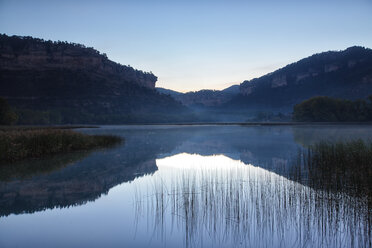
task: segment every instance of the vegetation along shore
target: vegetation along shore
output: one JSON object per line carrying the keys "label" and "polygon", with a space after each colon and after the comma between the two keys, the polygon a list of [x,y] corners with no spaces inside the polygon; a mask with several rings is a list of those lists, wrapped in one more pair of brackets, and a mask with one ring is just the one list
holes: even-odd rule
{"label": "vegetation along shore", "polygon": [[14,162],[25,159],[34,158],[39,158],[51,155],[77,151],[87,150],[96,148],[109,147],[122,142],[122,138],[110,135],[89,135],[66,129],[46,128],[4,129],[0,129],[0,162],[1,164]]}
{"label": "vegetation along shore", "polygon": [[314,188],[320,188],[327,191],[347,192],[351,195],[359,197],[366,197],[369,203],[369,207],[372,207],[372,141],[355,140],[334,142],[321,142],[314,144],[307,148],[300,151],[297,164],[294,175],[296,179],[301,181],[305,180]]}

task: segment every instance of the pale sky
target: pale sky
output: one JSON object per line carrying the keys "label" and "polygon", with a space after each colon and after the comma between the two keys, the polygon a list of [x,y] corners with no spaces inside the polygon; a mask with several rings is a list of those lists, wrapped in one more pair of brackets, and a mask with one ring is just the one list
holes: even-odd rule
{"label": "pale sky", "polygon": [[372,0],[317,0],[311,1],[299,0],[295,1],[289,0],[278,1],[272,0],[249,1],[195,0],[183,1],[179,0],[81,1],[37,1],[0,0],[0,33],[11,35],[22,35],[54,40],[59,40],[78,43],[93,47],[101,52],[106,53],[111,60],[145,71],[152,71],[158,78],[157,86],[184,92],[192,90],[209,89],[222,89],[234,84],[260,76],[312,54],[330,50],[341,50],[354,45],[372,47]]}

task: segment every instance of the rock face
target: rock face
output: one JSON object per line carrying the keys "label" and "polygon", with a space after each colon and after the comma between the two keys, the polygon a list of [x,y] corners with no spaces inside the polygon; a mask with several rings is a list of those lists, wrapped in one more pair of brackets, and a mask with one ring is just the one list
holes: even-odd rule
{"label": "rock face", "polygon": [[[169,96],[160,94],[155,90],[156,76],[152,74],[121,65],[110,60],[103,54],[92,48],[88,48],[80,44],[46,41],[30,37],[24,37],[0,35],[0,97],[6,98],[10,105],[16,108],[42,112],[58,117],[59,123],[114,123],[139,122],[167,122],[169,118],[165,115],[159,120],[154,119],[164,113],[168,115],[185,111],[184,107]],[[34,122],[21,124],[57,124],[53,121],[41,122],[37,120]]]}
{"label": "rock face", "polygon": [[351,47],[343,51],[335,52],[327,52],[316,54],[261,77],[248,81],[244,81],[240,86],[240,94],[228,103],[229,106],[241,107],[287,110],[291,111],[294,105],[306,99],[319,95],[350,99],[365,98],[372,93],[372,50],[361,47]]}
{"label": "rock face", "polygon": [[273,88],[281,87],[287,85],[287,82],[286,75],[280,75],[278,76],[273,78],[271,86]]}
{"label": "rock face", "polygon": [[94,73],[94,76],[107,77],[116,77],[119,81],[134,83],[144,87],[154,89],[157,77],[152,74],[133,69],[132,67],[122,65],[109,60],[105,54],[103,54],[92,48],[88,48],[79,44],[73,44],[62,42],[58,42],[46,41],[29,37],[11,37],[4,35],[0,35],[0,67],[2,71],[20,71],[29,70],[42,72],[58,70],[88,71]]}

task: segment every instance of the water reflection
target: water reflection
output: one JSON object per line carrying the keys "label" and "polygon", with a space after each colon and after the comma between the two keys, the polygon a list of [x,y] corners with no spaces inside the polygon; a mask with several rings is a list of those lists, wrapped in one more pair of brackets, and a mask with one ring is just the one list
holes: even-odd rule
{"label": "water reflection", "polygon": [[292,128],[293,132],[294,141],[302,146],[306,147],[317,142],[322,141],[338,142],[339,141],[348,141],[357,139],[372,140],[372,133],[371,135],[372,128],[370,125],[354,126],[353,125],[349,126],[347,125],[343,126],[335,125],[323,126],[295,126]]}
{"label": "water reflection", "polygon": [[182,153],[162,159],[156,161],[159,170],[149,179],[136,184],[135,203],[136,215],[138,223],[145,220],[156,230],[158,237],[165,237],[173,232],[179,232],[183,234],[183,245],[187,247],[340,247],[365,247],[371,244],[370,231],[368,216],[368,207],[343,193],[334,194],[315,190],[253,165],[247,165],[240,161],[230,159],[223,155],[213,156],[206,156]]}
{"label": "water reflection", "polygon": [[[288,176],[299,149],[320,139],[372,138],[372,126],[324,126],[300,127],[278,126],[273,127],[213,126],[106,126],[101,128],[81,130],[86,133],[119,135],[125,138],[125,143],[121,146],[109,149],[95,151],[89,154],[71,154],[20,165],[11,169],[0,170],[0,246],[19,242],[26,245],[29,239],[34,240],[34,247],[54,246],[57,239],[61,247],[70,247],[84,244],[105,246],[115,241],[115,246],[144,247],[183,246],[196,246],[213,247],[217,246],[278,247],[287,245],[329,247],[343,246],[342,240],[349,246],[371,246],[371,220],[363,202],[341,192],[337,193],[323,192],[318,188],[314,188],[289,180]],[[19,237],[20,233],[34,230],[33,226],[41,221],[44,225],[38,224],[40,233],[30,235],[28,239]],[[48,246],[38,242],[46,237],[49,232],[50,242]],[[32,163],[42,163],[41,170],[34,172]],[[137,224],[137,235],[132,234],[133,222]],[[103,230],[95,232],[91,227],[99,228],[105,223]],[[64,239],[61,233],[72,235],[71,239]],[[137,215],[136,222],[128,220]],[[59,216],[58,222],[54,216]]]}
{"label": "water reflection", "polygon": [[293,158],[296,158],[299,147],[320,139],[331,138],[341,139],[350,137],[372,139],[372,126],[327,126],[299,127],[277,126],[273,127],[210,126],[105,126],[98,129],[87,129],[81,131],[93,134],[114,134],[124,137],[126,141],[122,146],[111,149],[96,151],[90,154],[84,153],[69,154],[38,161],[26,162],[13,166],[0,168],[0,216],[15,213],[32,212],[50,208],[80,205],[94,200],[107,193],[109,189],[124,182],[131,181],[139,176],[155,172],[157,168],[154,160],[184,152],[192,154],[209,155],[222,154],[230,158],[242,161],[246,164],[252,164],[284,176],[291,170]]}
{"label": "water reflection", "polygon": [[53,172],[77,163],[79,161],[88,156],[90,152],[83,151],[85,152],[75,152],[62,155],[54,156],[49,157],[45,159],[35,159],[25,162],[18,162],[10,165],[4,164],[0,165],[0,181],[6,182],[13,181],[19,179],[23,180],[39,175],[46,175]]}

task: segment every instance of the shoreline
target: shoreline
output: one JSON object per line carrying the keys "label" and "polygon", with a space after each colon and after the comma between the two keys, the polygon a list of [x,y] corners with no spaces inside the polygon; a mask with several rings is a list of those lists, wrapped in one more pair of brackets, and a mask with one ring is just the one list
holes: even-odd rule
{"label": "shoreline", "polygon": [[53,125],[49,126],[37,125],[33,126],[29,125],[21,126],[23,125],[5,126],[0,126],[0,131],[13,131],[18,130],[22,131],[26,130],[43,129],[55,129],[66,130],[70,129],[95,128],[99,128],[103,126],[318,126],[337,125],[341,126],[346,125],[372,125],[372,122],[204,122],[190,123],[184,122],[186,123],[134,123],[112,124],[104,124],[86,125],[82,124],[76,125]]}
{"label": "shoreline", "polygon": [[202,122],[198,123],[137,123],[115,124],[108,124],[98,125],[98,128],[102,126],[306,126],[325,125],[323,126],[330,125],[372,125],[372,122],[220,122]]}
{"label": "shoreline", "polygon": [[42,129],[61,130],[77,129],[84,128],[99,128],[99,125],[13,125],[11,126],[0,126],[0,131],[17,131],[17,130],[21,131],[32,130]]}
{"label": "shoreline", "polygon": [[86,151],[99,148],[108,148],[123,142],[125,138],[113,135],[90,135],[69,129],[55,128],[31,128],[27,129],[6,129],[8,131],[0,130],[0,165],[7,164],[11,164],[18,161],[30,159],[47,157],[48,155],[64,154],[77,151]]}

